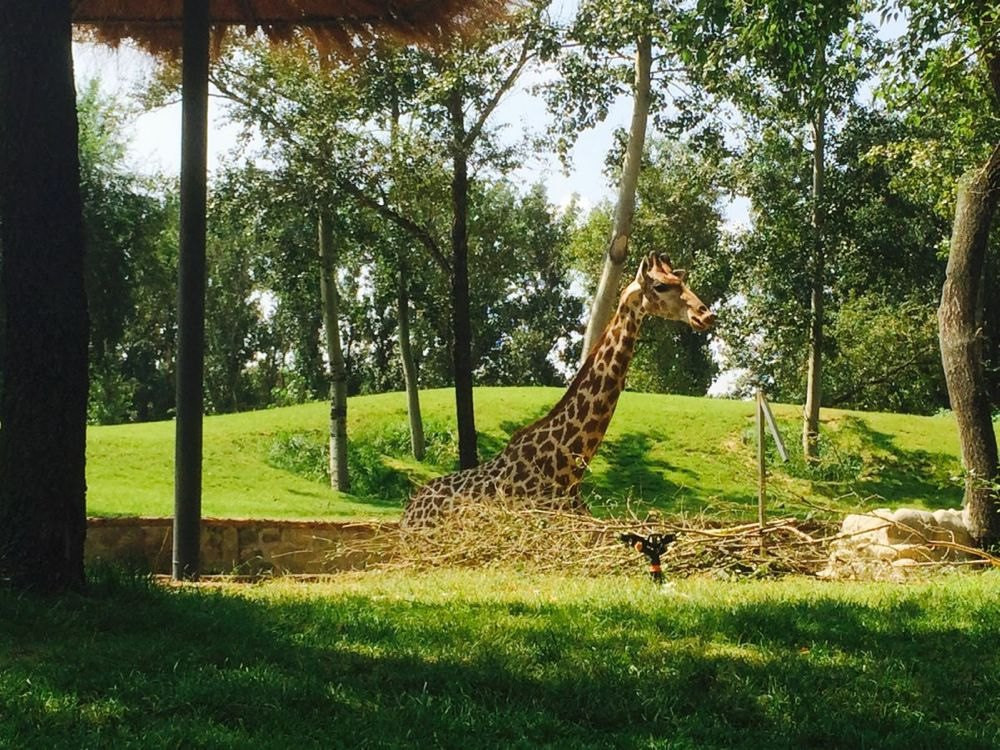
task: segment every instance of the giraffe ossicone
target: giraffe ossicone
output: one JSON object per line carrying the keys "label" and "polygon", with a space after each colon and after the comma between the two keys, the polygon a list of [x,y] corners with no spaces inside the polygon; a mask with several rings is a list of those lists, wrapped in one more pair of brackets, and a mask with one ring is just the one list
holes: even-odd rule
{"label": "giraffe ossicone", "polygon": [[559,402],[542,418],[516,432],[500,455],[473,468],[436,478],[414,491],[405,510],[400,527],[410,529],[432,526],[463,505],[514,499],[531,508],[589,511],[580,497],[580,482],[605,434],[623,388],[642,320],[648,315],[685,322],[697,331],[708,331],[716,317],[686,284],[686,271],[674,268],[666,255],[652,253],[642,259],[635,278],[623,291],[616,311]]}

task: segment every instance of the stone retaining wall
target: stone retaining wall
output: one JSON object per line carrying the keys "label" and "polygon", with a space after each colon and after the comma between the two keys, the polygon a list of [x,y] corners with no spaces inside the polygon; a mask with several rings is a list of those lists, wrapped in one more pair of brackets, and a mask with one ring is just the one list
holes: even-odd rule
{"label": "stone retaining wall", "polygon": [[[222,519],[206,518],[201,523],[201,571],[206,574],[323,573],[362,568],[371,561],[370,556],[344,550],[344,542],[369,538],[378,532],[395,529],[396,523],[273,520],[259,519]],[[170,574],[172,566],[172,518],[124,517],[122,518],[89,518],[84,558],[89,563],[103,560],[135,565],[154,573]]]}

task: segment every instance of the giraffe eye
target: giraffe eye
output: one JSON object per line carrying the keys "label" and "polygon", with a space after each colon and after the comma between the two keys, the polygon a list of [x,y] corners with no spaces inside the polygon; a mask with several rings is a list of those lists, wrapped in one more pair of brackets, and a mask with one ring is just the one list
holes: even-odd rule
{"label": "giraffe eye", "polygon": [[666,293],[670,288],[670,284],[660,282],[653,285],[654,290],[660,293]]}

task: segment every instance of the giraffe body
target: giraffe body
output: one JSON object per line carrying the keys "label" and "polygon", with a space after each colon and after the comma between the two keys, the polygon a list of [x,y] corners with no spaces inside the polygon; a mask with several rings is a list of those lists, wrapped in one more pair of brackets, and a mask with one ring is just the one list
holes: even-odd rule
{"label": "giraffe body", "polygon": [[463,504],[503,500],[523,501],[527,507],[588,512],[580,496],[580,483],[604,436],[622,391],[641,324],[647,314],[688,321],[696,330],[708,330],[715,317],[684,284],[684,270],[673,271],[665,256],[650,255],[641,265],[635,280],[623,292],[616,312],[561,399],[545,417],[517,431],[500,454],[481,465],[432,480],[413,493],[402,520],[402,528],[428,527]]}

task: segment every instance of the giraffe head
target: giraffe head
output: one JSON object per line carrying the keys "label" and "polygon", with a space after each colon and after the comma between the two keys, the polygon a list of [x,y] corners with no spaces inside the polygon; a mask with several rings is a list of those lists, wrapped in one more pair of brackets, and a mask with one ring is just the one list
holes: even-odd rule
{"label": "giraffe head", "polygon": [[642,307],[645,312],[666,319],[687,322],[695,331],[708,331],[716,321],[716,316],[686,284],[687,271],[680,269],[674,269],[667,255],[651,253],[642,260],[635,279],[642,292]]}

